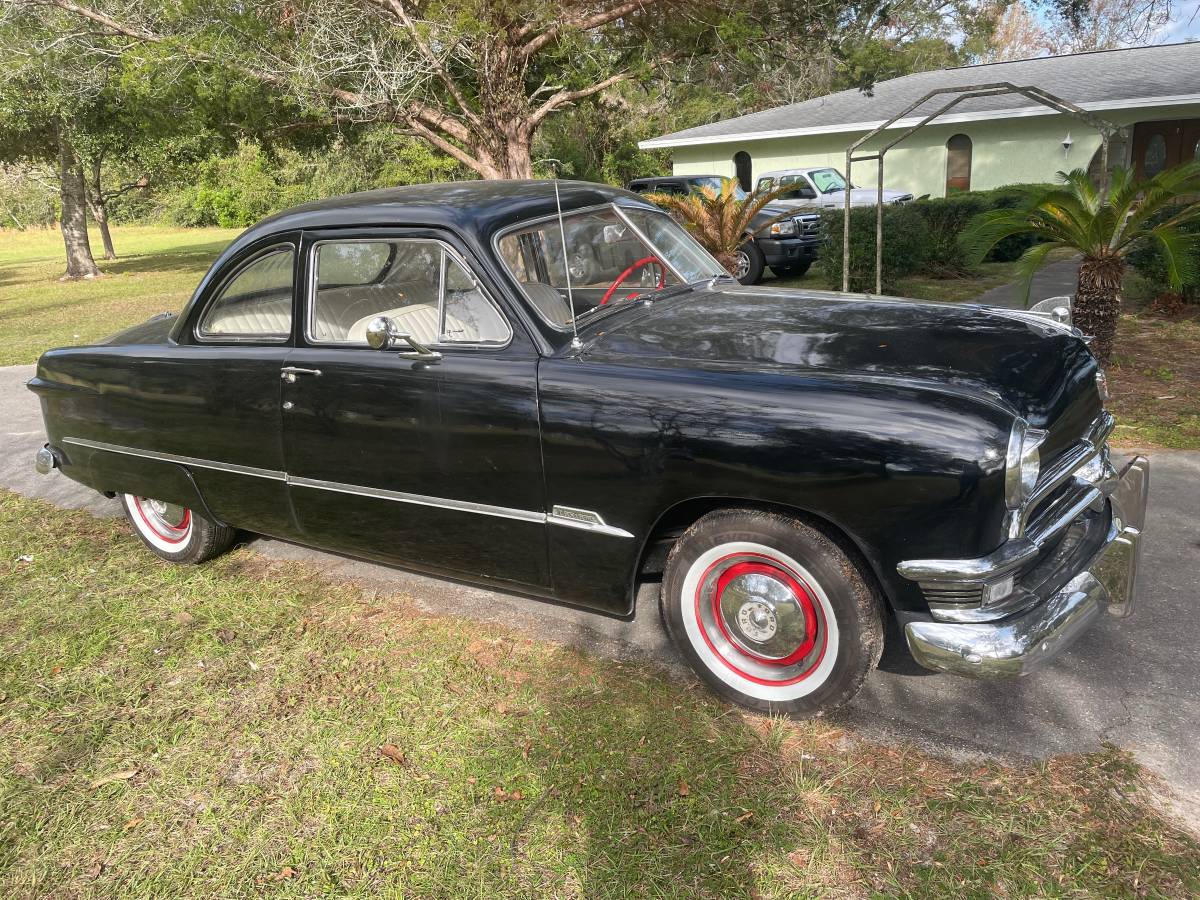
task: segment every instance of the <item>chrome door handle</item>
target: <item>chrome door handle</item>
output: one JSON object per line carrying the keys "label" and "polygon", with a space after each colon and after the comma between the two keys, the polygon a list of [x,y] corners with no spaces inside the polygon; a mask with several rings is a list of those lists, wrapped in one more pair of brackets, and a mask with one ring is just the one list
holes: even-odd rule
{"label": "chrome door handle", "polygon": [[281,369],[281,379],[289,383],[295,382],[297,375],[302,374],[312,375],[319,378],[322,374],[321,370],[289,366]]}

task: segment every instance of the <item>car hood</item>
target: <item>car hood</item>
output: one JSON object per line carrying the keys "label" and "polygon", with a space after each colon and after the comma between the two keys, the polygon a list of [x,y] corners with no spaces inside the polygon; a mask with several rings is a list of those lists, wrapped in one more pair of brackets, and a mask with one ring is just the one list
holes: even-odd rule
{"label": "car hood", "polygon": [[1063,327],[1024,313],[974,305],[954,305],[784,289],[766,289],[721,284],[604,317],[584,332],[588,358],[648,361],[661,365],[725,366],[734,368],[831,374],[844,377],[901,380],[943,391],[971,394],[987,402],[1002,404],[1037,427],[1046,427],[1075,406],[1072,417],[1090,421],[1100,412],[1095,380],[1096,363],[1082,340]]}

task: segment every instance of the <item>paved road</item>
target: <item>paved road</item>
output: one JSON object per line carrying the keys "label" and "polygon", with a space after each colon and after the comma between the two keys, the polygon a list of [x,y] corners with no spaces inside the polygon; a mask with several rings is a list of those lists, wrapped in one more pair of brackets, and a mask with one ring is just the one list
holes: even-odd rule
{"label": "paved road", "polygon": [[[897,633],[892,635],[880,667],[857,700],[837,718],[875,738],[911,740],[934,751],[960,757],[980,755],[1035,759],[1062,752],[1092,750],[1106,740],[1135,753],[1138,759],[1161,774],[1177,795],[1177,810],[1200,828],[1200,653],[1200,623],[1196,601],[1200,588],[1200,525],[1200,453],[1154,453],[1150,514],[1137,611],[1127,620],[1104,619],[1053,666],[1027,679],[981,682],[924,672],[911,662]],[[263,539],[253,546],[273,557],[310,559],[334,577],[354,578],[368,586],[411,594],[430,610],[503,623],[613,657],[650,661],[683,678],[692,678],[669,649],[657,616],[653,589],[643,589],[634,622],[619,622],[537,602],[418,576]],[[39,477],[32,468],[33,453],[44,441],[36,398],[22,387],[33,367],[0,368],[0,485],[66,507],[84,507],[99,515],[116,515],[118,506],[58,475]]]}
{"label": "paved road", "polygon": [[[1055,296],[1075,295],[1079,266],[1079,258],[1047,264],[1035,274],[1032,281],[1029,297],[1030,305]],[[1015,282],[992,288],[975,298],[970,302],[1003,307],[1023,308],[1025,304],[1020,286]]]}

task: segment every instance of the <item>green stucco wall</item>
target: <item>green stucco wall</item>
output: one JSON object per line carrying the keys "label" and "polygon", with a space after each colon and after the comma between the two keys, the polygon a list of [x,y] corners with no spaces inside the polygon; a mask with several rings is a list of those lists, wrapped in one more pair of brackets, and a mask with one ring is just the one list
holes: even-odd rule
{"label": "green stucco wall", "polygon": [[[972,140],[971,189],[981,190],[1009,184],[1053,181],[1058,171],[1087,167],[1100,144],[1099,134],[1079,120],[1056,114],[953,124],[933,124],[919,130],[886,154],[885,187],[938,197],[945,195],[946,142],[953,134],[966,133]],[[827,165],[844,170],[846,146],[862,132],[673,148],[673,167],[675,174],[705,174],[734,175],[733,155],[743,149],[751,155],[754,178],[775,169]],[[1117,124],[1130,126],[1139,121],[1200,117],[1200,104],[1115,111],[1100,114]],[[860,186],[875,186],[877,163],[865,162],[854,164],[853,181]],[[1127,148],[1115,147],[1116,162],[1124,164]],[[1064,153],[1062,142],[1069,130],[1073,143],[1069,153]]]}

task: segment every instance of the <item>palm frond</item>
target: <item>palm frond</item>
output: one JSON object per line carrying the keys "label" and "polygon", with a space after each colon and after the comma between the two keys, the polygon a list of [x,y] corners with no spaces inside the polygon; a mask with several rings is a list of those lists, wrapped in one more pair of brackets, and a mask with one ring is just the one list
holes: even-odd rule
{"label": "palm frond", "polygon": [[1158,243],[1163,258],[1166,264],[1168,276],[1172,288],[1178,290],[1185,284],[1193,283],[1200,274],[1200,234],[1192,234],[1164,224],[1150,230],[1149,236]]}

